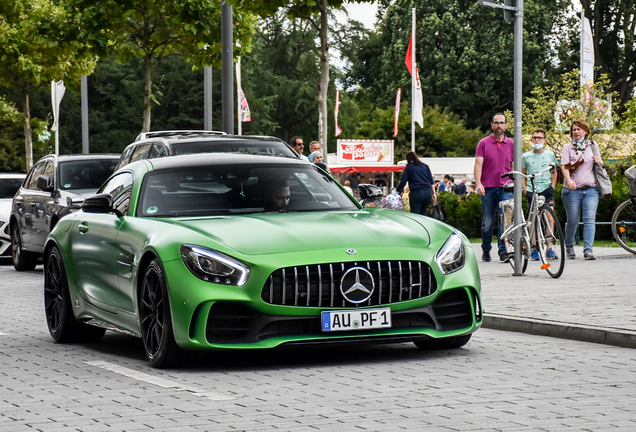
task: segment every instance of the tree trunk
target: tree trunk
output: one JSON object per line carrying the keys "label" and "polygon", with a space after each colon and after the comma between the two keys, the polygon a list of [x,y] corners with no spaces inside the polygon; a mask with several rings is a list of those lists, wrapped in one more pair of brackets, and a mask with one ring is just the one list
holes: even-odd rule
{"label": "tree trunk", "polygon": [[29,95],[25,92],[23,95],[23,105],[24,129],[25,141],[26,163],[26,171],[29,171],[33,165],[33,152],[32,131],[30,118],[30,114]]}
{"label": "tree trunk", "polygon": [[144,65],[145,73],[144,78],[145,90],[144,95],[143,118],[143,123],[142,132],[149,132],[151,123],[151,115],[152,101],[151,97],[152,91],[152,83],[151,58],[149,54],[144,57]]}
{"label": "tree trunk", "polygon": [[329,47],[328,40],[328,17],[327,0],[318,0],[320,9],[320,19],[321,23],[319,32],[321,45],[321,55],[320,64],[321,74],[319,86],[319,96],[318,100],[319,108],[319,140],[326,150],[327,148],[328,129],[327,114],[327,102],[329,79],[329,62],[328,51]]}

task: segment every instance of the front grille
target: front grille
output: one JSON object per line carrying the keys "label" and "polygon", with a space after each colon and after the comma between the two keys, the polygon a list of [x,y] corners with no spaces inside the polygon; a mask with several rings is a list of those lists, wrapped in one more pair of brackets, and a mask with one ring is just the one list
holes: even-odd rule
{"label": "front grille", "polygon": [[[381,305],[416,299],[428,296],[434,293],[436,289],[436,282],[434,274],[427,263],[416,261],[374,261],[372,262],[355,262],[323,264],[283,268],[275,271],[269,277],[262,290],[262,300],[270,304],[279,305],[313,307],[351,307]],[[374,279],[375,288],[370,298],[362,303],[351,303],[344,298],[340,287],[342,277],[346,271],[356,266],[365,268],[371,273]]]}

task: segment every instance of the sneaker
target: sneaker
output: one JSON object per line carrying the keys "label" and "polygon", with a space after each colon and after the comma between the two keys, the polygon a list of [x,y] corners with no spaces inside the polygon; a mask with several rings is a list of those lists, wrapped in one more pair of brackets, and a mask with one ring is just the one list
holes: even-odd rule
{"label": "sneaker", "polygon": [[584,253],[584,259],[587,260],[596,260],[592,252],[592,250],[585,250]]}
{"label": "sneaker", "polygon": [[558,255],[554,252],[552,248],[549,248],[546,252],[546,257],[549,259],[555,260],[558,259]]}
{"label": "sneaker", "polygon": [[489,262],[491,261],[490,251],[484,251],[482,254],[482,261]]}
{"label": "sneaker", "polygon": [[506,263],[508,262],[510,258],[508,254],[506,253],[500,255],[500,263]]}
{"label": "sneaker", "polygon": [[540,259],[538,252],[536,249],[533,249],[531,255],[531,260],[536,261]]}
{"label": "sneaker", "polygon": [[575,256],[574,248],[572,247],[566,247],[566,254],[568,259],[576,259],[576,254]]}

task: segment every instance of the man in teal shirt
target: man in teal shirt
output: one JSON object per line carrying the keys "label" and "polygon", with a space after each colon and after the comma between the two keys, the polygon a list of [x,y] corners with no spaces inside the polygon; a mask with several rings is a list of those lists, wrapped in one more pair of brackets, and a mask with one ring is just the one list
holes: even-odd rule
{"label": "man in teal shirt", "polygon": [[[535,174],[541,172],[551,163],[558,163],[553,152],[544,148],[546,137],[546,132],[542,129],[536,129],[532,134],[532,151],[525,152],[522,156],[522,172],[525,174]],[[554,208],[554,199],[553,197],[557,179],[557,174],[556,169],[551,172],[547,172],[533,180],[538,194],[545,197],[545,202],[549,205]],[[532,185],[523,178],[523,186],[529,207],[532,203],[533,193]],[[556,254],[548,244],[549,248],[546,254],[547,258],[553,259],[557,258]],[[530,259],[539,260],[539,256],[537,250],[533,249]],[[551,230],[555,221],[549,220]]]}

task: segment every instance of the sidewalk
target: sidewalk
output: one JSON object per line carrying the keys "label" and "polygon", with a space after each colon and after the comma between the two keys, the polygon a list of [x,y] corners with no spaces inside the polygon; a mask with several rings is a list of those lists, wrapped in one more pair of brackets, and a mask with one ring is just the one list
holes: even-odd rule
{"label": "sidewalk", "polygon": [[478,260],[482,284],[482,301],[484,313],[484,327],[519,332],[636,348],[636,257],[620,248],[594,248],[595,261],[584,261],[582,246],[575,246],[577,260],[566,260],[563,275],[557,279],[551,278],[536,261],[529,261],[526,273],[522,276],[512,276],[513,270],[510,264],[499,262],[493,248],[493,261],[488,263],[481,261],[481,244],[472,244]]}

